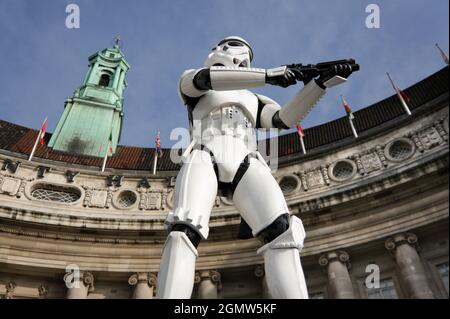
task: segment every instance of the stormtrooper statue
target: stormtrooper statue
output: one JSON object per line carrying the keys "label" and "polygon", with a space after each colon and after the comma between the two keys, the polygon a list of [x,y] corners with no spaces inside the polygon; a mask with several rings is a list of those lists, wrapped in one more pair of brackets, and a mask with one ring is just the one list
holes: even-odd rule
{"label": "stormtrooper statue", "polygon": [[208,56],[203,68],[187,70],[182,74],[179,84],[179,93],[188,110],[192,143],[184,153],[184,163],[176,179],[173,211],[169,212],[166,221],[169,234],[163,250],[158,280],[157,298],[184,299],[190,298],[193,290],[197,247],[202,239],[207,239],[209,230],[208,223],[218,191],[229,196],[254,236],[260,239],[264,245],[256,252],[263,257],[268,288],[273,298],[307,299],[308,294],[299,254],[303,246],[305,233],[301,220],[295,216],[291,216],[282,192],[266,163],[256,148],[257,142],[255,131],[259,128],[269,128],[288,129],[304,118],[325,93],[327,88],[343,83],[352,72],[351,67],[345,64],[338,65],[331,71],[307,82],[289,103],[282,107],[268,97],[251,92],[247,89],[262,87],[267,84],[285,87],[296,84],[296,71],[286,66],[269,69],[251,68],[253,53],[249,43],[240,37],[232,36],[221,40]]}

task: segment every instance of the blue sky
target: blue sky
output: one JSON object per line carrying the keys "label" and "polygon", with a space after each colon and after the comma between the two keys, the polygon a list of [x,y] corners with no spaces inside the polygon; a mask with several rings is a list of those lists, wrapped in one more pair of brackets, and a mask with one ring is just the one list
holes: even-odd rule
{"label": "blue sky", "polygon": [[[354,111],[369,105],[394,93],[384,73],[388,70],[400,87],[407,87],[445,66],[433,44],[438,43],[448,53],[449,23],[449,0],[324,0],[320,1],[290,0],[227,0],[115,1],[111,0],[83,1],[40,1],[0,0],[0,49],[2,61],[0,81],[0,118],[25,126],[39,128],[42,119],[47,115],[49,132],[53,131],[63,110],[63,102],[84,79],[89,55],[111,45],[113,37],[120,33],[123,43],[122,49],[132,67],[127,75],[128,87],[125,94],[125,117],[120,144],[154,147],[155,134],[160,129],[163,147],[169,147],[176,142],[168,140],[173,127],[187,127],[187,114],[178,97],[176,88],[180,74],[186,69],[201,67],[211,48],[226,35],[239,35],[251,42],[255,55],[253,66],[267,68],[289,63],[309,63],[353,57],[361,64],[361,71],[353,75],[345,85],[332,89],[302,124],[307,128],[345,115],[338,96],[344,94]],[[301,88],[301,84],[287,89],[267,86],[256,91],[271,97],[283,105]],[[379,4],[381,12],[381,29],[368,29],[365,25],[366,16],[365,7],[371,3]],[[65,7],[71,3],[77,4],[81,12],[80,29],[67,29]]]}

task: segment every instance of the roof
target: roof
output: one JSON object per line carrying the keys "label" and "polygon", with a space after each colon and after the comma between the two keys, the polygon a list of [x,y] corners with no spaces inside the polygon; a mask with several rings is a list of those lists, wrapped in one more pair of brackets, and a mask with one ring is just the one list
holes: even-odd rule
{"label": "roof", "polygon": [[[354,123],[357,131],[361,134],[388,122],[395,122],[404,117],[405,112],[396,95],[394,95],[372,105],[355,112],[355,118]],[[414,116],[414,110],[434,99],[448,92],[448,66],[404,90],[411,99],[409,106]],[[344,140],[352,136],[352,132],[348,124],[346,116],[305,130],[305,146],[309,151]],[[143,170],[148,171],[152,170],[153,160],[156,149],[119,145],[115,155],[108,160],[107,168],[127,170]],[[38,131],[8,122],[0,120],[0,149],[26,155],[30,154],[37,135]],[[51,133],[45,133],[46,144],[37,148],[34,156],[38,158],[64,162],[72,164],[101,167],[103,159],[63,153],[53,151],[46,146],[51,137]],[[279,136],[278,145],[278,153],[280,157],[302,152],[297,132]],[[172,171],[177,170],[181,167],[170,160],[170,149],[163,149],[163,155],[158,162],[158,171]]]}

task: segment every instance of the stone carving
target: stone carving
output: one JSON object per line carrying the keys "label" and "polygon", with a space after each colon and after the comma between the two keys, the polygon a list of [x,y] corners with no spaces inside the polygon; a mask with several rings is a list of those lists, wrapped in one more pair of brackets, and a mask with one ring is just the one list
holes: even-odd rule
{"label": "stone carving", "polygon": [[308,191],[308,187],[306,179],[306,174],[304,172],[300,172],[299,174],[300,176],[301,182],[302,188],[303,186],[304,191]]}
{"label": "stone carving", "polygon": [[349,268],[350,268],[350,260],[349,255],[347,252],[343,251],[334,251],[322,255],[320,256],[318,261],[320,266],[326,267],[324,266],[326,266],[331,262],[336,260],[344,264]]}
{"label": "stone carving", "polygon": [[49,290],[47,285],[41,284],[38,288],[39,298],[41,299],[45,299],[48,294]]}
{"label": "stone carving", "polygon": [[149,188],[151,187],[147,177],[143,177],[139,182],[138,184],[138,188]]}
{"label": "stone carving", "polygon": [[443,139],[435,127],[431,127],[424,130],[419,133],[419,138],[425,149],[430,149],[439,145],[443,143]]}
{"label": "stone carving", "polygon": [[108,194],[108,192],[104,191],[93,190],[91,198],[89,205],[91,207],[105,207]]}
{"label": "stone carving", "polygon": [[136,285],[140,282],[144,282],[148,284],[150,288],[151,287],[156,287],[157,283],[157,276],[153,273],[134,273],[129,277],[128,282],[131,286],[135,286]]}
{"label": "stone carving", "polygon": [[39,179],[44,178],[46,173],[50,171],[50,167],[42,166],[38,166],[37,169],[37,178]]}
{"label": "stone carving", "polygon": [[106,183],[108,187],[114,186],[119,187],[121,186],[123,180],[123,176],[117,175],[108,175],[106,179]]}
{"label": "stone carving", "polygon": [[[448,134],[448,128],[447,126],[447,131],[443,126],[441,121],[436,121],[434,124],[434,125],[439,133],[443,139],[444,141],[448,142],[449,137]],[[446,119],[447,123],[448,123],[448,118],[447,121]]]}
{"label": "stone carving", "polygon": [[33,181],[35,179],[33,178],[24,178],[16,177],[15,175],[6,173],[2,173],[1,175],[0,173],[0,194],[5,194],[19,198],[23,195],[27,182]]}
{"label": "stone carving", "polygon": [[328,170],[326,165],[321,165],[320,167],[323,177],[324,180],[326,185],[330,185],[330,179],[328,174]]}
{"label": "stone carving", "polygon": [[103,208],[107,208],[111,207],[114,193],[118,190],[110,186],[108,189],[100,188],[93,188],[82,186],[85,190],[85,194],[83,202],[83,206]]}
{"label": "stone carving", "polygon": [[415,234],[411,233],[400,233],[386,239],[385,244],[385,248],[389,251],[393,252],[398,246],[406,243],[416,248],[418,248],[418,238]]}
{"label": "stone carving", "polygon": [[138,191],[140,195],[139,209],[144,210],[156,210],[165,209],[168,195],[168,191],[159,189],[139,188]]}
{"label": "stone carving", "polygon": [[69,171],[66,171],[65,175],[67,179],[67,182],[71,183],[74,182],[74,178],[80,173],[78,172],[74,172],[76,171],[67,170]]}
{"label": "stone carving", "polygon": [[384,166],[379,157],[377,153],[374,152],[361,156],[361,161],[365,172],[368,173],[381,169]]}
{"label": "stone carving", "polygon": [[377,145],[376,148],[376,152],[383,166],[386,167],[388,166],[388,163],[385,156],[383,146],[379,145]]}
{"label": "stone carving", "polygon": [[425,150],[425,149],[421,141],[417,132],[412,132],[409,136],[413,141],[417,148],[419,152],[423,153]]}
{"label": "stone carving", "polygon": [[306,173],[306,181],[309,189],[310,188],[317,188],[325,185],[324,179],[322,173],[320,170],[316,170],[314,171],[313,171]]}
{"label": "stone carving", "polygon": [[3,164],[1,170],[8,170],[10,173],[15,174],[15,173],[20,165],[21,165],[21,162],[19,161],[13,162],[12,160],[8,159],[6,159]]}
{"label": "stone carving", "polygon": [[14,291],[16,287],[17,286],[15,282],[9,281],[5,286],[6,291],[5,298],[6,299],[13,299],[14,293]]}
{"label": "stone carving", "polygon": [[360,154],[356,153],[353,156],[354,161],[355,159],[356,165],[358,170],[361,175],[365,175],[366,173],[364,169],[364,167],[361,160]]}
{"label": "stone carving", "polygon": [[0,192],[12,196],[16,195],[19,189],[22,180],[18,179],[9,177],[4,177],[0,176]]}

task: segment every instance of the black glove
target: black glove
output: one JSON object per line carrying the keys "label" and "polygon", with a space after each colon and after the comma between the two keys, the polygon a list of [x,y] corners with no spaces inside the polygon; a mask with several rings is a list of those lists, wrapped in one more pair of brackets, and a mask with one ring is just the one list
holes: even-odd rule
{"label": "black glove", "polygon": [[335,76],[339,76],[344,78],[348,78],[352,73],[352,68],[350,64],[337,64],[332,67],[328,70],[322,73],[319,78],[315,80],[316,82],[321,88],[326,89],[326,87],[324,83]]}
{"label": "black glove", "polygon": [[266,83],[273,85],[279,86],[285,88],[286,88],[297,83],[296,78],[296,76],[292,70],[288,68],[286,68],[284,74],[280,75],[272,76],[270,76],[266,74]]}

